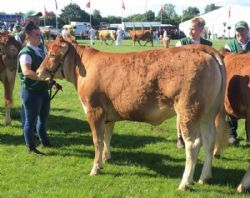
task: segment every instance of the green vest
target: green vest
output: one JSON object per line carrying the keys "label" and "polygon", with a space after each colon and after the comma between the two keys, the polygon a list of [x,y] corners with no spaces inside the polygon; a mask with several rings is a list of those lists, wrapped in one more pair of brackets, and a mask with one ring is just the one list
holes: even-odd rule
{"label": "green vest", "polygon": [[241,45],[238,41],[237,39],[233,39],[232,41],[231,39],[227,45],[230,49],[232,53],[233,52],[238,53],[242,51],[250,52],[250,40],[248,43],[245,50],[243,50]]}
{"label": "green vest", "polygon": [[[180,41],[182,45],[186,45],[193,44],[191,38],[189,37],[185,37],[187,38],[182,38]],[[201,38],[200,40],[200,44],[209,45],[207,46],[212,46],[212,42],[208,40]]]}
{"label": "green vest", "polygon": [[[17,70],[18,73],[20,78],[21,84],[22,87],[29,90],[33,91],[37,91],[41,92],[46,91],[49,89],[48,84],[48,82],[44,81],[33,80],[27,77],[25,77],[21,69],[20,61],[18,61]],[[24,54],[28,54],[31,56],[32,60],[31,70],[35,72],[39,67],[43,60],[44,59],[37,55],[36,55],[35,51],[31,48],[27,46],[25,46],[20,52],[18,56],[18,60],[19,60],[21,55]]]}

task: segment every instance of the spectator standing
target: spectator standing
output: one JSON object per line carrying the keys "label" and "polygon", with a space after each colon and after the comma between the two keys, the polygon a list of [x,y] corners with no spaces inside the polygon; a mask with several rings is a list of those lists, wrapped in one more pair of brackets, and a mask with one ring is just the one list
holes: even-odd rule
{"label": "spectator standing", "polygon": [[96,32],[96,30],[92,27],[90,27],[89,31],[90,45],[94,45],[96,43],[94,43]]}
{"label": "spectator standing", "polygon": [[116,43],[117,47],[118,45],[122,45],[123,35],[124,33],[122,29],[120,28],[118,28],[116,33],[117,35]]}
{"label": "spectator standing", "polygon": [[[250,52],[250,46],[249,27],[246,21],[240,21],[235,24],[236,35],[235,39],[230,40],[225,46],[224,48],[228,51],[232,52],[237,53],[244,51],[246,52]],[[239,142],[237,138],[237,133],[238,123],[237,118],[236,118],[233,116],[228,116],[229,120],[228,122],[230,126],[231,130],[230,129],[229,143],[232,144],[238,144]],[[247,134],[247,141],[250,142],[250,134]],[[247,126],[247,119],[245,122],[245,129]]]}

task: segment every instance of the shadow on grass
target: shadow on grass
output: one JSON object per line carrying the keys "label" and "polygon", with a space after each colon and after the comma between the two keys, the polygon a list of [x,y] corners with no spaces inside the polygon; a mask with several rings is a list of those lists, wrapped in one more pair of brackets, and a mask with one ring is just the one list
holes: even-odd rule
{"label": "shadow on grass", "polygon": [[132,149],[144,147],[148,144],[154,144],[160,142],[167,142],[167,140],[165,138],[152,136],[141,136],[137,135],[137,136],[132,135],[128,135],[114,134],[111,141],[111,146],[114,148],[119,148]]}

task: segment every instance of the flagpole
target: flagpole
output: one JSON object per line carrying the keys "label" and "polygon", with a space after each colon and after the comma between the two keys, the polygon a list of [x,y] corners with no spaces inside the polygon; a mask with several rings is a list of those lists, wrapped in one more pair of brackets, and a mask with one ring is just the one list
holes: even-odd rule
{"label": "flagpole", "polygon": [[46,19],[45,19],[47,14],[46,11],[45,4],[44,6],[44,26],[46,26]]}
{"label": "flagpole", "polygon": [[162,10],[161,12],[161,25],[162,23]]}
{"label": "flagpole", "polygon": [[90,10],[90,24],[92,27],[91,20],[91,7]]}
{"label": "flagpole", "polygon": [[56,15],[56,29],[58,29],[58,23],[57,12]]}

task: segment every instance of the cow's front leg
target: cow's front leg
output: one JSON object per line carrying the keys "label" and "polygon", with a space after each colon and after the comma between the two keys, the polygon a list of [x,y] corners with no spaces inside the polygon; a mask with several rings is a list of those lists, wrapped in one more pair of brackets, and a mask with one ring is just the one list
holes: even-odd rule
{"label": "cow's front leg", "polygon": [[104,147],[102,156],[103,162],[107,162],[110,158],[111,160],[110,144],[110,143],[112,136],[114,126],[114,122],[110,122],[105,124],[104,140]]}
{"label": "cow's front leg", "polygon": [[[12,103],[12,93],[14,85],[13,86],[11,86],[11,82],[10,82],[7,80],[6,79],[4,84],[5,98],[5,105],[6,113],[5,118],[3,122],[4,125],[8,125],[11,124],[11,117],[10,115]],[[14,84],[14,82],[12,83]]]}
{"label": "cow's front leg", "polygon": [[247,115],[245,122],[246,137],[246,140],[249,144],[250,142],[250,110],[249,112],[248,110]]}
{"label": "cow's front leg", "polygon": [[105,129],[104,118],[104,112],[102,108],[101,107],[97,107],[93,108],[89,107],[88,110],[87,115],[88,121],[90,125],[95,151],[95,156],[93,164],[93,166],[89,175],[92,176],[97,175],[102,167],[102,155],[103,149],[104,133]]}

